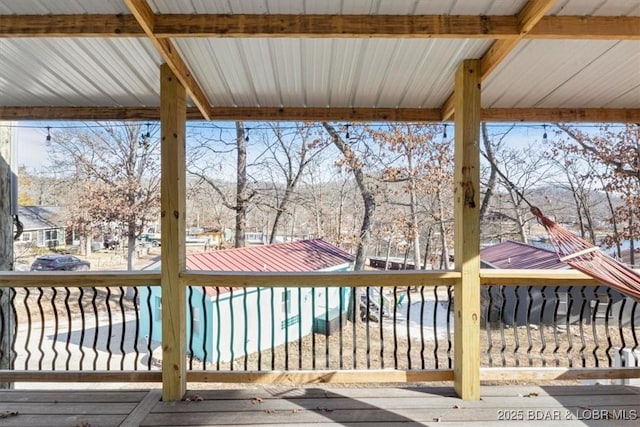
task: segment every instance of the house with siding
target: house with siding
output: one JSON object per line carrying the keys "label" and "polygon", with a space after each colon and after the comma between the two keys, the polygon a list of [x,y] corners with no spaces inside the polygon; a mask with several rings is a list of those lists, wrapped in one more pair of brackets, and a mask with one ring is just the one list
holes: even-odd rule
{"label": "house with siding", "polygon": [[[246,355],[275,347],[313,333],[331,334],[341,324],[345,324],[350,292],[350,288],[329,287],[325,288],[269,287],[233,288],[222,285],[214,287],[187,287],[187,350],[195,357],[210,363],[227,362]],[[353,268],[353,256],[322,239],[314,239],[261,246],[254,246],[186,255],[187,269],[194,271],[247,272],[287,272],[348,271]],[[146,338],[156,342],[161,341],[161,323],[162,301],[159,287],[150,287],[141,289],[140,300],[141,331],[151,331],[151,336]],[[160,268],[158,264],[149,268]]]}
{"label": "house with siding", "polygon": [[61,208],[54,206],[19,206],[18,217],[23,227],[22,233],[15,242],[16,245],[27,246],[38,248],[47,248],[51,249],[65,247],[65,231],[66,227],[61,218]]}

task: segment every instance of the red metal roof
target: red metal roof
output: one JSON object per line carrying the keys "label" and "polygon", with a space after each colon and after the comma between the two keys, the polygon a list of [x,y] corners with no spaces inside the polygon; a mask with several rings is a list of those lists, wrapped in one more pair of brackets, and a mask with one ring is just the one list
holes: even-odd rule
{"label": "red metal roof", "polygon": [[187,255],[186,261],[188,270],[255,272],[266,271],[277,272],[308,272],[326,269],[354,261],[352,255],[321,239],[314,239],[261,246],[254,246]]}
{"label": "red metal roof", "polygon": [[561,269],[570,268],[567,264],[558,260],[558,256],[554,251],[514,241],[508,241],[481,249],[480,253],[481,261],[490,264],[493,268],[516,269]]}

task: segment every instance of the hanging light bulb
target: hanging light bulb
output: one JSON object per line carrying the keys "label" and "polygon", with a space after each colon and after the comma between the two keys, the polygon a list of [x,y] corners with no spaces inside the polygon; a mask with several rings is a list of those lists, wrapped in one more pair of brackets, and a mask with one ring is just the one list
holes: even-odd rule
{"label": "hanging light bulb", "polygon": [[47,132],[46,141],[49,142],[51,141],[50,127],[48,125],[47,128]]}
{"label": "hanging light bulb", "polygon": [[146,123],[146,133],[142,135],[146,138],[150,138],[150,132],[149,127],[150,129],[150,124],[148,123]]}
{"label": "hanging light bulb", "polygon": [[443,139],[446,139],[447,137],[447,128],[448,124],[445,123],[444,125],[443,134]]}
{"label": "hanging light bulb", "polygon": [[546,124],[543,124],[544,133],[543,134],[542,141],[543,143],[547,143],[548,141],[548,137],[546,129]]}
{"label": "hanging light bulb", "polygon": [[345,133],[346,140],[349,140],[350,138],[349,127],[351,126],[348,124],[346,124],[346,135]]}
{"label": "hanging light bulb", "polygon": [[249,142],[250,138],[249,136],[249,132],[251,129],[252,128],[247,128],[245,134],[245,139],[244,137],[245,142]]}

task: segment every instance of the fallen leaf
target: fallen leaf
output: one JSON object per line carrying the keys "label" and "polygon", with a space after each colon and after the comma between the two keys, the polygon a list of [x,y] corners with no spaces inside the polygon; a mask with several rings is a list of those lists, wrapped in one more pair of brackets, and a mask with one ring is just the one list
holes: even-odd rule
{"label": "fallen leaf", "polygon": [[1,413],[0,414],[0,418],[6,418],[19,415],[19,412],[17,411],[5,411]]}

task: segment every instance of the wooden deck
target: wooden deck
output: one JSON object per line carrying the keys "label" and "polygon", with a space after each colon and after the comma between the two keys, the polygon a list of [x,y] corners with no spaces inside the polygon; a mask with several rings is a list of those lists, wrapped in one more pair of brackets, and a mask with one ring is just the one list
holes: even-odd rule
{"label": "wooden deck", "polygon": [[452,387],[394,387],[312,388],[270,387],[189,391],[185,400],[178,402],[161,402],[159,390],[60,391],[0,390],[0,426],[94,427],[99,426],[294,426],[310,425],[325,426],[378,426],[451,425],[478,426],[517,425],[556,426],[561,419],[563,426],[585,426],[638,425],[640,418],[640,388],[628,386],[500,386],[482,387],[482,400],[467,403],[455,397]]}

